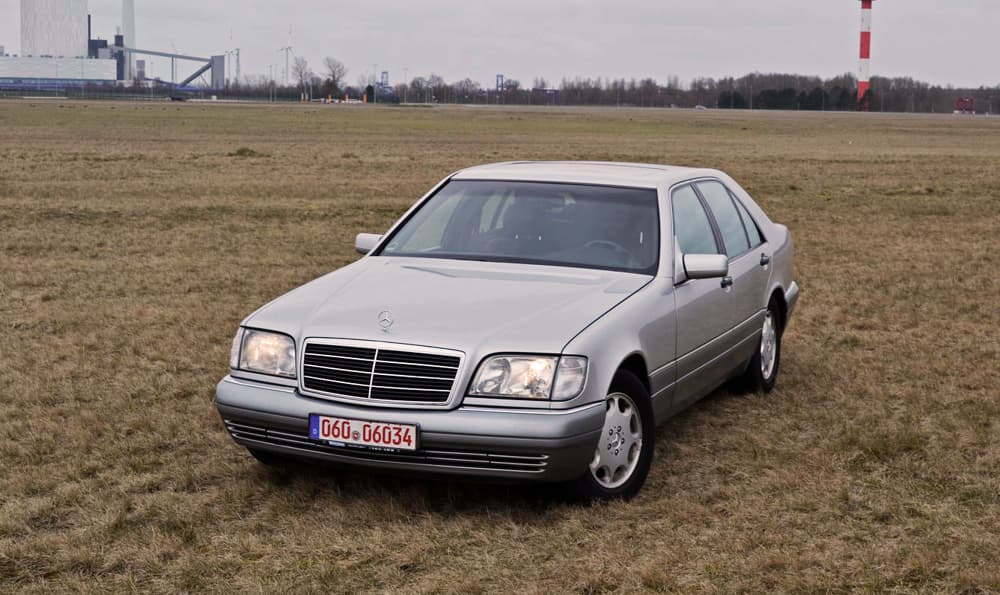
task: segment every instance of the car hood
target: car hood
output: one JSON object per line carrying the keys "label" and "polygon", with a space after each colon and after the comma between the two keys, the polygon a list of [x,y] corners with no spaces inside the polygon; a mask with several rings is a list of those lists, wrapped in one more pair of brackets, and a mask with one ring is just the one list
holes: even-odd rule
{"label": "car hood", "polygon": [[[452,349],[479,355],[502,352],[557,353],[579,332],[650,281],[650,276],[619,272],[560,267],[415,258],[367,257],[299,288],[265,306],[243,322],[246,326],[287,332],[300,340],[317,337],[382,341]],[[384,330],[379,320],[381,313],[389,313],[393,323]]]}

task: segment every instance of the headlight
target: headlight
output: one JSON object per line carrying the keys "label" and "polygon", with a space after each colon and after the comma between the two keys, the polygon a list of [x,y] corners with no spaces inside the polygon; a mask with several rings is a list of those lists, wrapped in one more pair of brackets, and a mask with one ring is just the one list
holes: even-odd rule
{"label": "headlight", "polygon": [[[295,365],[295,345],[291,337],[282,334],[264,331],[245,329],[241,329],[235,338],[231,352],[231,367],[247,371],[291,378],[296,378]],[[234,360],[238,365],[232,366]]]}
{"label": "headlight", "polygon": [[582,357],[525,356],[506,355],[488,358],[480,366],[469,391],[470,395],[492,397],[531,399],[547,399],[566,400],[577,396],[582,390],[585,383],[587,367],[587,359]]}

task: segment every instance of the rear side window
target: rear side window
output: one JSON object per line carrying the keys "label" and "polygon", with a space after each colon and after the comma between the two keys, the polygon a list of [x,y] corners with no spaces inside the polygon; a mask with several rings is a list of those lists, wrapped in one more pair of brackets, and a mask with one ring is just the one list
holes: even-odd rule
{"label": "rear side window", "polygon": [[675,236],[681,251],[686,254],[715,254],[719,253],[710,221],[697,195],[691,186],[685,186],[674,190],[672,197],[672,204]]}
{"label": "rear side window", "polygon": [[736,205],[747,232],[751,248],[755,248],[763,243],[762,237],[758,227],[744,206],[734,196],[733,199]]}
{"label": "rear side window", "polygon": [[701,182],[697,184],[698,188],[712,212],[717,223],[725,245],[725,253],[731,258],[747,251],[750,247],[748,237],[739,213],[728,191],[720,182]]}

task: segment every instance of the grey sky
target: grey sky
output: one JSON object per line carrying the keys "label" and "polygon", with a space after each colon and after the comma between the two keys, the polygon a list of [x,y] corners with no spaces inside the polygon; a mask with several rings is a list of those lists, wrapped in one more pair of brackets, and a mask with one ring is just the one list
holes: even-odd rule
{"label": "grey sky", "polygon": [[[277,50],[291,39],[295,55],[303,55],[318,72],[323,56],[334,55],[347,64],[350,84],[373,69],[388,70],[392,81],[435,72],[450,81],[468,77],[490,86],[497,72],[528,84],[539,75],[556,85],[562,77],[652,77],[662,82],[672,74],[687,82],[693,77],[739,75],[754,71],[830,75],[856,71],[860,15],[859,0],[619,0],[615,1],[521,0],[486,2],[449,0],[383,1],[302,0],[281,3],[258,0],[136,0],[138,46],[144,48],[207,55],[241,47],[243,74],[265,74],[272,63],[283,73],[284,60]],[[996,0],[875,0],[872,73],[876,75],[905,75],[935,83],[972,86],[1000,84],[995,31],[1000,24],[1000,3]],[[19,0],[0,0],[0,43],[12,54],[20,48]],[[110,39],[119,19],[121,0],[89,0],[96,34]],[[152,57],[152,74],[169,77],[168,61]]]}

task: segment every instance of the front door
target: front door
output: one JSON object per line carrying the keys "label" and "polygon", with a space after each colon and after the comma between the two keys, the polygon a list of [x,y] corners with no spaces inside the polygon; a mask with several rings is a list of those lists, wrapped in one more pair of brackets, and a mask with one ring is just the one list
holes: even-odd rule
{"label": "front door", "polygon": [[[721,356],[731,348],[734,339],[729,332],[734,298],[731,286],[719,279],[688,279],[674,287],[677,328],[677,381],[673,409],[678,410],[703,396],[717,386],[726,373]],[[710,218],[701,200],[691,185],[675,188],[671,197],[676,250],[683,254],[719,254],[724,252],[719,244]]]}

